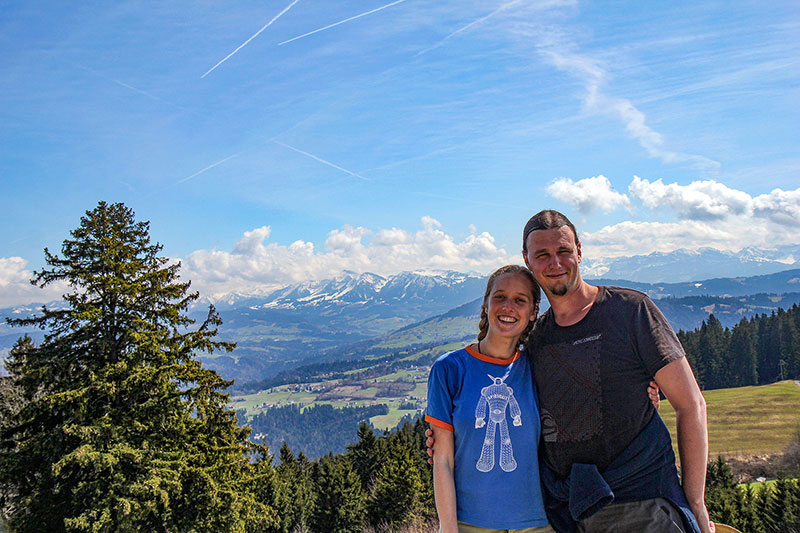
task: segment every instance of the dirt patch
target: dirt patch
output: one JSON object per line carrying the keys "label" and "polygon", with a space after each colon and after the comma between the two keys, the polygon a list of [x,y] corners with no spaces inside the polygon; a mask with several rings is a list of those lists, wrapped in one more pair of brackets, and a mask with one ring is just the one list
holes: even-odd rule
{"label": "dirt patch", "polygon": [[762,454],[750,456],[738,455],[726,456],[726,460],[732,472],[737,483],[750,483],[755,481],[759,478],[774,479],[781,475],[795,478],[800,477],[800,444],[791,444],[785,452],[770,454]]}

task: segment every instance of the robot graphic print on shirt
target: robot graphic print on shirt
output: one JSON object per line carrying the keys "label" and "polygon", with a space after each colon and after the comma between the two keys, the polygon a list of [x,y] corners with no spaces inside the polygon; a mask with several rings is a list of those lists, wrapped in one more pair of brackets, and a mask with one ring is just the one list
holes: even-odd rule
{"label": "robot graphic print on shirt", "polygon": [[[506,419],[506,410],[510,409],[513,426],[522,426],[521,413],[519,405],[513,395],[513,389],[504,383],[505,378],[496,378],[490,375],[489,376],[493,383],[481,389],[481,395],[475,410],[475,429],[486,427],[486,432],[479,460],[476,465],[477,471],[488,472],[493,469],[495,456],[494,448],[496,428],[500,426],[500,466],[504,472],[510,472],[516,469],[517,463],[514,458],[511,440]],[[489,417],[489,424],[486,423],[487,406]]]}

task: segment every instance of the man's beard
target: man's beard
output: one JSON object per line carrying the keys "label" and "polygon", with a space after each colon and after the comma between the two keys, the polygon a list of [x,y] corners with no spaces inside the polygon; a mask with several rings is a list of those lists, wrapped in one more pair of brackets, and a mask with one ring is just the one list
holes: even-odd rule
{"label": "man's beard", "polygon": [[553,295],[558,296],[565,296],[568,291],[568,286],[565,282],[564,284],[560,284],[550,288],[550,291]]}

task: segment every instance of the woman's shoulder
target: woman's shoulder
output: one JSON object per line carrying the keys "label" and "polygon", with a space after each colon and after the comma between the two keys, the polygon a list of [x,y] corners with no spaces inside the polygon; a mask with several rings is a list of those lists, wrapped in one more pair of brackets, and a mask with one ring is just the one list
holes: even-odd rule
{"label": "woman's shoulder", "polygon": [[435,360],[431,367],[431,372],[455,372],[462,371],[465,367],[470,356],[464,347],[443,354]]}
{"label": "woman's shoulder", "polygon": [[441,364],[445,365],[452,364],[459,362],[465,358],[468,354],[465,347],[445,353],[440,356],[434,361],[434,365]]}

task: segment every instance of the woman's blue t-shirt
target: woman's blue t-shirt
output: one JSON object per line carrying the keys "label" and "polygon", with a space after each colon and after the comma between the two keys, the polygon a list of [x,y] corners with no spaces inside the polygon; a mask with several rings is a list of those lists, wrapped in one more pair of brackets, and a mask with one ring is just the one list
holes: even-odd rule
{"label": "woman's blue t-shirt", "polygon": [[432,424],[454,432],[455,458],[454,474],[458,520],[476,526],[497,529],[520,529],[547,525],[540,483],[538,461],[538,446],[540,435],[539,409],[529,361],[518,354],[507,360],[487,357],[468,347],[441,356],[433,365],[429,376],[426,420]]}

